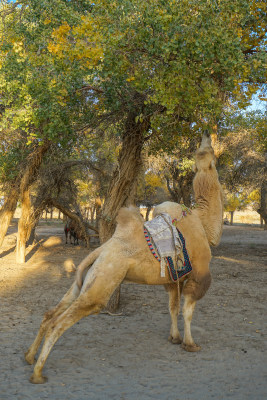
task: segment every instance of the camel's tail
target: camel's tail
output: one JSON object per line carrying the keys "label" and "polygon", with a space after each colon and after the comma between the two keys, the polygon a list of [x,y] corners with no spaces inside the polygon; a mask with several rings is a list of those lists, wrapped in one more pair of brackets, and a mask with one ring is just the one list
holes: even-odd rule
{"label": "camel's tail", "polygon": [[89,254],[79,265],[77,268],[75,280],[77,285],[78,285],[79,289],[81,289],[83,282],[83,274],[85,269],[91,266],[98,257],[102,251],[103,245],[102,245]]}

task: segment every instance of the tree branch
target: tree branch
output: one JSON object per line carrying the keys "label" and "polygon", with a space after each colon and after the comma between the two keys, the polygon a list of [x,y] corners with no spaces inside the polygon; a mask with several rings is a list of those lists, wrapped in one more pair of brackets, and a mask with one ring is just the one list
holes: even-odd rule
{"label": "tree branch", "polygon": [[97,87],[92,86],[90,85],[86,85],[88,86],[84,86],[79,89],[76,90],[79,91],[93,91],[100,94],[103,94],[104,92],[103,90]]}
{"label": "tree branch", "polygon": [[57,200],[51,198],[49,201],[49,205],[51,206],[51,205],[55,207],[60,210],[63,214],[67,216],[71,219],[75,221],[81,228],[81,231],[84,232],[85,236],[89,236],[88,235],[86,231],[88,229],[90,229],[97,233],[98,233],[98,229],[92,225],[86,222],[86,224],[82,219],[82,218],[77,215],[77,214],[73,212],[66,206],[61,203]]}
{"label": "tree branch", "polygon": [[1,17],[4,17],[13,13],[18,6],[23,4],[27,3],[27,0],[21,0],[10,4],[8,8],[1,11],[0,14]]}

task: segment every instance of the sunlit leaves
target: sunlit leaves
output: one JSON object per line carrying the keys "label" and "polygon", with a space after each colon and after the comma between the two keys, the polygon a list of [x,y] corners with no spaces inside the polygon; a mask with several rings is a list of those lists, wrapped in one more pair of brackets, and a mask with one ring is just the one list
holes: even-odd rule
{"label": "sunlit leaves", "polygon": [[47,46],[50,53],[62,59],[66,58],[71,63],[76,60],[80,61],[79,66],[89,69],[97,65],[103,56],[103,50],[101,46],[101,37],[98,32],[98,28],[91,16],[81,17],[81,23],[72,28],[66,21],[60,26],[52,31],[52,39]]}

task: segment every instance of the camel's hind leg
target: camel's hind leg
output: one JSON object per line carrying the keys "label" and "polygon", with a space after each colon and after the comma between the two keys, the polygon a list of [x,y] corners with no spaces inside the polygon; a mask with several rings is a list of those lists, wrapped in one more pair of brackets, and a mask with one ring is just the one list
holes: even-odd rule
{"label": "camel's hind leg", "polygon": [[33,364],[35,360],[34,358],[37,351],[39,347],[46,332],[49,323],[52,318],[58,316],[66,310],[78,296],[80,292],[79,288],[77,286],[76,281],[64,296],[57,306],[45,313],[44,317],[42,321],[37,335],[34,341],[28,350],[25,354],[25,359],[29,364]]}
{"label": "camel's hind leg", "polygon": [[85,280],[79,297],[70,305],[68,309],[58,316],[49,321],[43,346],[35,367],[33,374],[30,380],[33,383],[43,383],[47,380],[42,375],[42,370],[49,354],[53,346],[62,334],[69,328],[82,318],[89,315],[98,313],[107,303],[115,289],[116,289],[125,277],[129,265],[126,260],[120,268],[116,268],[117,264],[110,262],[105,263],[103,259],[98,261],[93,268],[89,270]]}
{"label": "camel's hind leg", "polygon": [[171,342],[174,344],[181,344],[182,342],[182,338],[179,332],[178,327],[178,317],[180,309],[180,298],[179,293],[181,292],[180,289],[178,294],[178,288],[176,283],[172,284],[165,285],[165,289],[168,291],[169,297],[169,310],[171,318],[171,324],[169,340]]}
{"label": "camel's hind leg", "polygon": [[97,313],[101,310],[102,306],[95,304],[87,305],[87,308],[82,308],[86,305],[81,304],[81,299],[79,298],[63,313],[57,317],[52,319],[49,324],[46,334],[45,341],[38,359],[35,365],[33,374],[30,379],[30,383],[45,383],[48,379],[42,375],[42,370],[48,356],[54,345],[61,335],[69,328],[77,322],[82,318],[88,315],[92,314]]}
{"label": "camel's hind leg", "polygon": [[187,351],[193,352],[198,351],[202,348],[196,344],[195,343],[192,337],[191,332],[191,323],[194,310],[196,303],[191,297],[187,295],[185,298],[183,309],[184,325],[184,337],[182,345],[183,348]]}

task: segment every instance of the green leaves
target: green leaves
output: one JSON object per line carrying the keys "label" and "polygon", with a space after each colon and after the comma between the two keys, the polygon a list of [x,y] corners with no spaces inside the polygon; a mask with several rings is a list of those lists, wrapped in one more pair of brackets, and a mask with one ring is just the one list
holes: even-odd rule
{"label": "green leaves", "polygon": [[[29,0],[25,9],[18,8],[6,17],[0,39],[0,103],[3,108],[0,129],[4,132],[23,132],[26,143],[47,138],[64,147],[70,146],[78,140],[77,130],[89,125],[99,126],[109,118],[111,122],[106,125],[114,135],[120,136],[128,113],[135,113],[137,124],[149,119],[152,131],[150,144],[155,151],[175,147],[179,136],[199,134],[202,126],[211,126],[220,119],[225,106],[235,102],[244,107],[263,80],[266,56],[262,50],[264,40],[261,36],[263,31],[262,19],[266,14],[264,3],[246,0],[215,2],[200,0],[163,1],[159,0],[129,0],[103,1]],[[84,86],[93,89],[84,91]]]}

